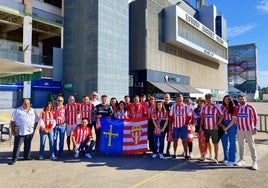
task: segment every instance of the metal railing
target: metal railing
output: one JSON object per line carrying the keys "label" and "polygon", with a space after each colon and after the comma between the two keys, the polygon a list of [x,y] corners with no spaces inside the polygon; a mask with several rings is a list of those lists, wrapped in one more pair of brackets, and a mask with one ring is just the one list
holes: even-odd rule
{"label": "metal railing", "polygon": [[259,126],[258,131],[261,132],[268,132],[268,124],[267,126],[268,118],[268,114],[258,114],[258,124]]}

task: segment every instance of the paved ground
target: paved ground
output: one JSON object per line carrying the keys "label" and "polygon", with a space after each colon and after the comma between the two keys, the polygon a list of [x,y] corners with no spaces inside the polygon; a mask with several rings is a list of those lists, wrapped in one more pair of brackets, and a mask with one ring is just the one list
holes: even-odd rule
{"label": "paved ground", "polygon": [[[91,159],[81,158],[75,159],[70,155],[66,154],[63,158],[57,161],[46,160],[42,161],[37,160],[38,156],[39,146],[39,136],[37,132],[34,137],[32,149],[32,155],[36,160],[30,161],[19,161],[13,166],[6,165],[10,161],[12,148],[7,141],[0,143],[0,175],[1,179],[0,186],[3,187],[81,187],[123,187],[192,187],[259,187],[267,187],[268,181],[268,133],[258,133],[256,136],[256,144],[258,155],[258,159],[259,171],[254,171],[250,169],[251,161],[247,145],[246,146],[246,166],[242,167],[227,167],[222,164],[216,165],[210,161],[200,162],[196,159],[199,157],[196,140],[194,140],[194,159],[186,161],[182,158],[174,160],[168,157],[163,160],[157,159],[153,159],[149,156],[145,157],[138,155],[125,156],[117,155],[96,155]],[[0,110],[0,117],[3,121],[3,115],[9,111]],[[220,149],[220,159],[222,159],[222,152]],[[180,144],[180,152],[182,152],[181,142]]]}

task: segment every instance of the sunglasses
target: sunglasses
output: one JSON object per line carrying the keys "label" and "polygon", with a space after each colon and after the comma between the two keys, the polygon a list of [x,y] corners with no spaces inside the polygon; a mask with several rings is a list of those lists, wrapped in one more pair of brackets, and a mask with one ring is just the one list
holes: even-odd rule
{"label": "sunglasses", "polygon": [[63,102],[63,100],[56,100],[59,102]]}

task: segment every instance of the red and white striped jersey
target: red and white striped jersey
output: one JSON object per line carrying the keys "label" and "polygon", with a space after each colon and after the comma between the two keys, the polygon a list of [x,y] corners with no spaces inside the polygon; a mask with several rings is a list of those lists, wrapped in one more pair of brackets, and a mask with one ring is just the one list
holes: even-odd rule
{"label": "red and white striped jersey", "polygon": [[63,125],[65,122],[65,107],[64,105],[58,106],[60,105],[55,105],[53,109],[55,114],[56,124]]}
{"label": "red and white striped jersey", "polygon": [[132,102],[130,109],[130,117],[133,118],[138,118],[145,117],[147,112],[146,111],[145,107],[140,103],[137,104],[133,103]]}
{"label": "red and white striped jersey", "polygon": [[152,119],[157,120],[159,122],[161,122],[163,120],[168,120],[169,117],[167,111],[157,111],[159,112],[154,111],[154,113],[152,115]]}
{"label": "red and white striped jersey", "polygon": [[66,120],[66,124],[68,125],[72,125],[77,124],[77,117],[80,112],[80,104],[75,102],[76,103],[69,103],[65,105],[65,110]]}
{"label": "red and white striped jersey", "polygon": [[55,125],[55,116],[54,112],[50,111],[50,112],[41,111],[43,112],[40,114],[40,117],[43,121],[46,129],[50,129],[54,127]]}
{"label": "red and white striped jersey", "polygon": [[124,119],[128,118],[128,111],[121,110],[117,110],[114,115],[116,119]]}
{"label": "red and white striped jersey", "polygon": [[94,105],[91,103],[88,104],[82,103],[80,107],[81,113],[80,115],[81,119],[86,118],[88,119],[89,124],[91,124],[91,117],[94,110]]}
{"label": "red and white striped jersey", "polygon": [[152,119],[153,117],[152,118],[153,114],[155,114],[156,107],[155,106],[155,105],[151,106],[148,106],[147,111],[147,113],[148,119]]}
{"label": "red and white striped jersey", "polygon": [[219,107],[215,104],[211,104],[209,105],[205,105],[201,110],[201,115],[204,119],[204,128],[208,130],[213,130],[213,127],[216,126],[218,118],[221,116],[223,116],[223,112],[221,111],[220,107]]}
{"label": "red and white striped jersey", "polygon": [[73,135],[72,135],[75,139],[76,144],[80,144],[86,140],[88,138],[92,137],[92,133],[91,129],[87,126],[84,126],[80,125],[76,127],[73,132]]}
{"label": "red and white striped jersey", "polygon": [[223,105],[221,105],[221,109],[224,115],[224,120],[232,120],[232,119],[233,116],[237,116],[237,114],[238,109],[235,105],[234,109],[234,113],[230,114],[229,112],[228,114],[228,107]]}
{"label": "red and white striped jersey", "polygon": [[189,106],[184,104],[181,105],[175,104],[171,107],[170,111],[170,115],[172,119],[173,123],[172,122],[173,127],[178,128],[182,127],[186,125],[187,121],[191,115],[191,112]]}
{"label": "red and white striped jersey", "polygon": [[254,107],[246,103],[246,104],[242,106],[240,105],[239,104],[238,109],[237,120],[238,130],[247,131],[248,131],[252,130],[257,129],[257,115],[256,111]]}

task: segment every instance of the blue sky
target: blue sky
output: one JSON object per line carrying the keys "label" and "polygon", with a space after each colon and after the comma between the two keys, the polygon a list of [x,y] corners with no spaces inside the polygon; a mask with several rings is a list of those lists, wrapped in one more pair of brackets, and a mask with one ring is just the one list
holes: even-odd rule
{"label": "blue sky", "polygon": [[247,0],[243,1],[235,0],[206,0],[208,5],[214,4],[217,8],[217,13],[223,15],[227,22],[227,40],[229,41],[229,45],[236,45],[254,43],[256,44],[258,51],[258,69],[259,73],[258,78],[260,88],[261,87],[268,87],[268,24],[268,0]]}

